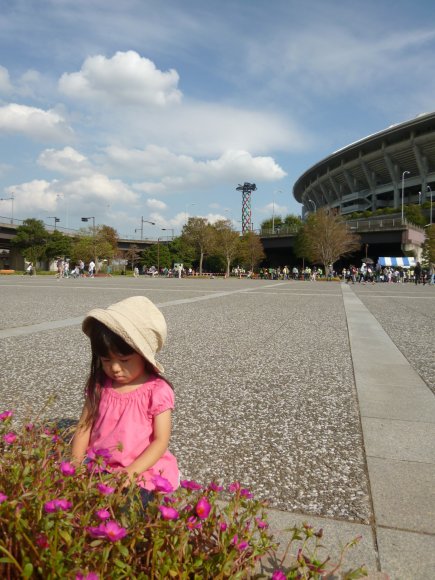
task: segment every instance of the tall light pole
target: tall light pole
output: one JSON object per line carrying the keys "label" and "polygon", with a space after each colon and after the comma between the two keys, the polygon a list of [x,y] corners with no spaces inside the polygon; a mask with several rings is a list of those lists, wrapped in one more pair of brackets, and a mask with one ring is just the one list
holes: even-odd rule
{"label": "tall light pole", "polygon": [[404,171],[402,174],[402,182],[401,209],[401,217],[403,223],[404,215],[404,185],[405,175],[410,174],[410,171]]}
{"label": "tall light pole", "polygon": [[95,268],[97,268],[97,264],[96,245],[96,238],[95,223],[95,219],[94,215],[89,217],[81,217],[81,221],[84,222],[88,222],[91,218],[93,222],[93,228],[92,226],[93,232],[93,240],[94,252],[94,256]]}
{"label": "tall light pole", "polygon": [[272,205],[273,203],[272,214],[272,236],[275,232],[275,194],[279,193],[283,193],[282,190],[275,190],[273,193],[273,200]]}
{"label": "tall light pole", "polygon": [[422,192],[420,191],[418,192],[419,200],[419,205],[421,205],[421,200]]}
{"label": "tall light pole", "polygon": [[309,202],[313,204],[314,208],[314,212],[316,213],[316,208],[317,210],[316,204],[312,199],[308,199]]}
{"label": "tall light pole", "polygon": [[162,231],[169,231],[173,232],[171,234],[172,240],[174,237],[174,228],[161,228]]}
{"label": "tall light pole", "polygon": [[14,200],[15,198],[13,193],[12,193],[10,198],[0,198],[0,201],[11,201],[11,218],[10,223],[13,224],[14,220]]}
{"label": "tall light pole", "polygon": [[60,218],[59,218],[55,216],[48,216],[47,215],[48,219],[53,219],[54,221],[54,231],[56,231],[56,225],[59,221],[60,223]]}
{"label": "tall light pole", "polygon": [[141,240],[143,240],[143,225],[144,223],[148,223],[154,226],[156,225],[156,223],[148,220],[144,220],[143,215],[141,218],[141,229],[140,227],[141,235]]}

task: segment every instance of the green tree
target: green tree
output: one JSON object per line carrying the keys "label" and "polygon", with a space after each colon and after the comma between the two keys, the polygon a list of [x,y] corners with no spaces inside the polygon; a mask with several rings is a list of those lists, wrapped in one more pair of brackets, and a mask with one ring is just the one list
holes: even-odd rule
{"label": "green tree", "polygon": [[119,237],[115,229],[109,226],[103,225],[95,227],[95,232],[93,227],[83,228],[80,231],[81,235],[76,237],[73,242],[71,250],[71,257],[76,261],[81,259],[88,263],[91,259],[95,261],[97,269],[99,262],[103,259],[111,260],[119,254],[118,247],[118,243]]}
{"label": "green tree", "polygon": [[284,226],[288,226],[286,227],[293,231],[297,232],[302,228],[303,224],[301,217],[294,214],[288,214],[284,219]]}
{"label": "green tree", "polygon": [[34,269],[36,271],[37,262],[45,257],[46,245],[50,235],[45,228],[43,221],[33,218],[29,218],[23,221],[22,225],[18,226],[16,237],[11,240],[11,243],[21,252],[25,259],[33,263]]}
{"label": "green tree", "polygon": [[315,214],[310,214],[301,230],[302,233],[300,238],[301,246],[300,250],[313,262],[323,264],[325,274],[339,258],[353,253],[361,247],[360,237],[349,230],[344,219],[339,215],[321,208]]}
{"label": "green tree", "polygon": [[259,236],[254,231],[246,231],[240,241],[240,247],[239,251],[242,264],[253,272],[261,261],[265,258],[265,252]]}
{"label": "green tree", "polygon": [[210,253],[214,246],[215,234],[214,228],[209,224],[206,218],[196,217],[191,217],[186,225],[183,227],[182,236],[186,244],[194,248],[199,264],[199,273],[202,274],[204,256]]}
{"label": "green tree", "polygon": [[422,264],[424,267],[429,269],[432,274],[435,267],[435,223],[425,228],[426,239],[422,247]]}
{"label": "green tree", "polygon": [[130,244],[129,248],[125,253],[125,255],[127,259],[131,264],[131,270],[133,271],[135,266],[139,260],[141,255],[140,251],[137,245],[138,244]]}
{"label": "green tree", "polygon": [[49,259],[53,259],[58,256],[65,257],[70,257],[72,245],[74,240],[69,236],[68,236],[57,230],[55,230],[50,234],[48,236],[45,255]]}
{"label": "green tree", "polygon": [[215,247],[214,252],[215,254],[224,258],[226,266],[226,275],[229,276],[231,264],[238,252],[240,247],[240,236],[238,232],[233,229],[232,224],[230,220],[219,220],[214,224],[215,236]]}
{"label": "green tree", "polygon": [[142,251],[141,256],[140,263],[148,268],[154,266],[160,270],[162,268],[170,268],[172,264],[171,256],[168,244],[159,242],[152,245]]}
{"label": "green tree", "polygon": [[404,207],[404,214],[406,219],[410,222],[418,226],[423,227],[426,223],[426,219],[423,213],[420,205],[408,205]]}
{"label": "green tree", "polygon": [[169,244],[169,248],[171,259],[171,266],[175,263],[181,263],[188,268],[193,266],[195,259],[195,251],[193,247],[187,243],[185,239],[181,236],[180,236],[173,239]]}

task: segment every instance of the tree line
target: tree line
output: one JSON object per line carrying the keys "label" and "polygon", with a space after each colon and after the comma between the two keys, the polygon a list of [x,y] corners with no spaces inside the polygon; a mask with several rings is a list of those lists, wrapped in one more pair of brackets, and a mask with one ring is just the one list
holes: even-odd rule
{"label": "tree line", "polygon": [[[143,251],[133,242],[128,250],[120,251],[118,246],[119,236],[115,228],[105,225],[81,229],[75,236],[66,235],[59,231],[48,232],[40,219],[28,218],[17,229],[17,235],[11,242],[21,253],[25,259],[35,265],[44,260],[53,260],[59,257],[67,257],[75,263],[81,260],[87,263],[93,259],[97,265],[104,259],[109,263],[117,259],[127,259],[132,268],[136,265],[157,266],[161,268],[171,268],[176,263],[183,263],[186,268],[193,267],[202,274],[203,270],[230,273],[232,266],[238,265],[254,272],[266,257],[259,234],[251,230],[242,235],[235,230],[230,220],[220,220],[212,224],[206,218],[191,217],[182,229],[181,235],[168,242],[160,239]],[[294,215],[265,220],[261,225],[263,231],[287,227],[295,234],[294,256],[313,264],[321,264],[325,272],[339,259],[354,254],[362,248],[360,238],[348,228],[345,218],[338,214],[321,209],[307,217],[305,221]],[[435,226],[426,228],[426,241],[423,247],[423,262],[435,263]]]}

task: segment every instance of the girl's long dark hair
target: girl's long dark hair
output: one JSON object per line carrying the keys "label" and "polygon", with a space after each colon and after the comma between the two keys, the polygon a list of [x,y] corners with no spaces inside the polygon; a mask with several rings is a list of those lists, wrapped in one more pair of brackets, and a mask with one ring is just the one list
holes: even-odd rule
{"label": "girl's long dark hair", "polygon": [[[87,413],[84,427],[92,426],[97,416],[101,395],[101,390],[107,378],[102,368],[100,357],[107,357],[112,353],[120,355],[129,355],[137,352],[119,336],[98,320],[93,319],[89,326],[89,336],[91,344],[92,355],[90,372],[86,383],[84,392],[87,405]],[[148,373],[156,375],[163,379],[173,388],[171,384],[166,378],[159,374],[150,362],[144,356],[145,368]]]}

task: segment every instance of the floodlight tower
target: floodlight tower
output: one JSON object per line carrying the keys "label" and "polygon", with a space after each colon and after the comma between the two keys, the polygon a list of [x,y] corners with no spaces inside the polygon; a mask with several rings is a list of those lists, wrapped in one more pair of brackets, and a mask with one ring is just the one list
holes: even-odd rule
{"label": "floodlight tower", "polygon": [[256,184],[246,182],[242,185],[239,184],[236,190],[238,191],[242,191],[242,233],[252,230],[252,224],[251,201],[251,192],[257,190]]}

